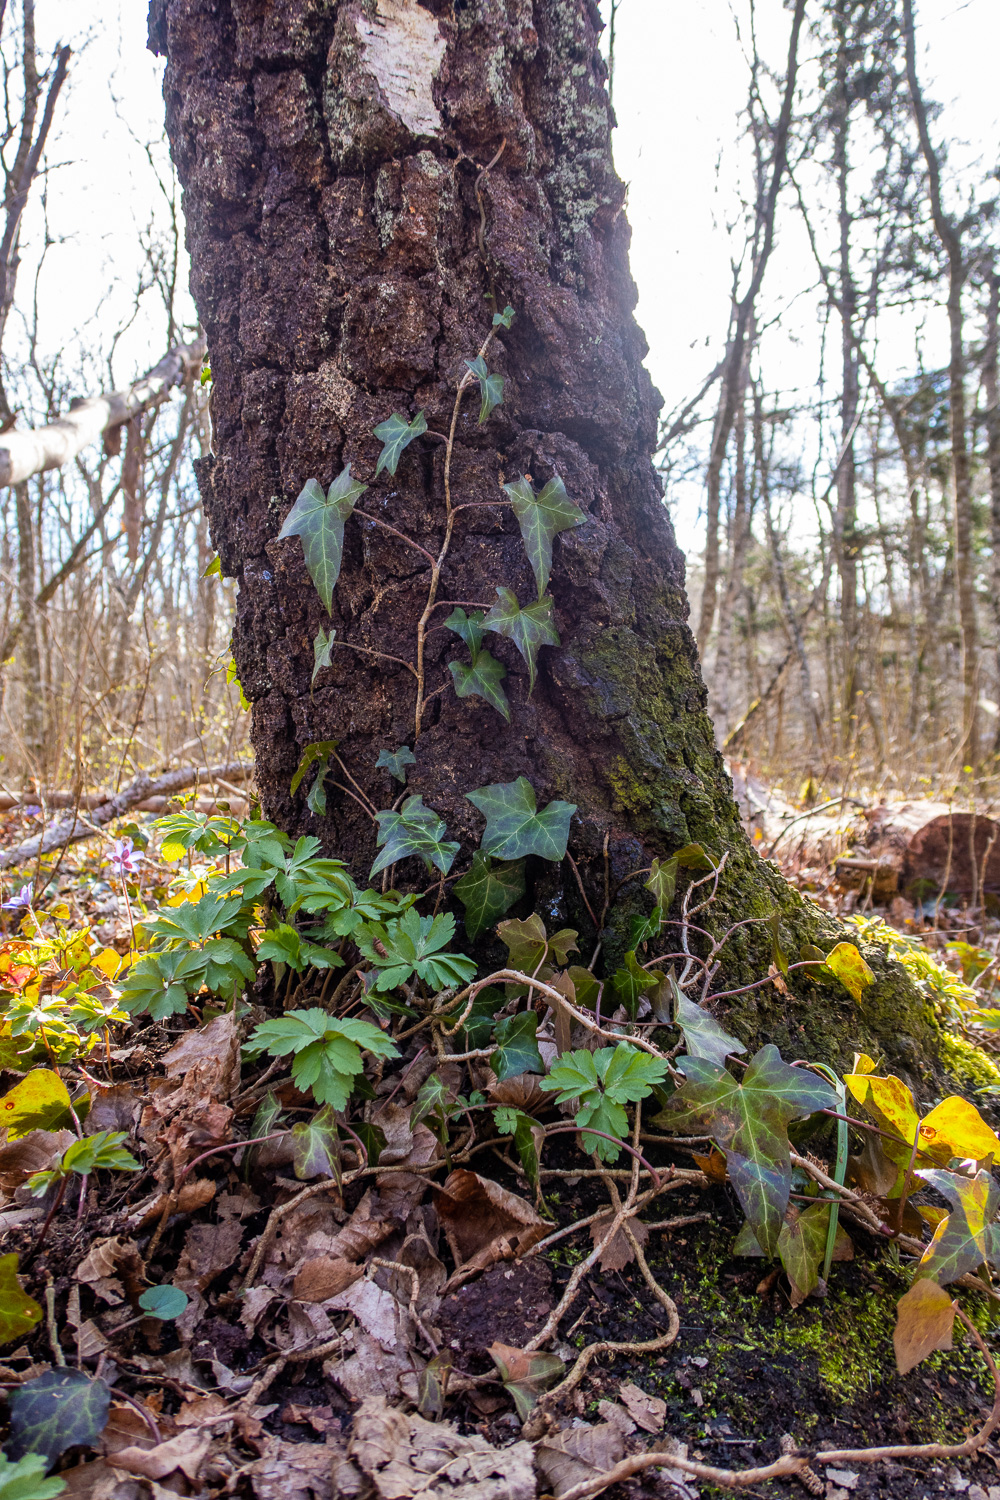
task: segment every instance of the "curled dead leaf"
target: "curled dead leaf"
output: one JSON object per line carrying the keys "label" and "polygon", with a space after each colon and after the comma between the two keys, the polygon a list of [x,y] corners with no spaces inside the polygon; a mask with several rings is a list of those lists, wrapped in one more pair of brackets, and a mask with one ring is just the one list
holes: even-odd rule
{"label": "curled dead leaf", "polygon": [[523,1441],[496,1450],[479,1435],[463,1435],[449,1422],[428,1422],[415,1413],[406,1414],[388,1407],[383,1398],[368,1398],[356,1414],[348,1453],[364,1474],[370,1478],[382,1500],[409,1500],[417,1495],[434,1496],[436,1500],[454,1494],[485,1500],[534,1500],[536,1489],[531,1445]]}
{"label": "curled dead leaf", "polygon": [[[494,1182],[462,1168],[451,1172],[442,1187],[436,1190],[435,1204],[461,1279],[504,1259],[516,1259],[544,1237],[550,1226],[528,1202]],[[457,1281],[454,1276],[449,1286]]]}
{"label": "curled dead leaf", "polygon": [[559,1497],[577,1485],[604,1474],[620,1460],[624,1452],[624,1438],[619,1425],[605,1422],[592,1427],[569,1428],[543,1439],[535,1446],[537,1467],[547,1481],[553,1495]]}
{"label": "curled dead leaf", "polygon": [[299,1301],[321,1303],[345,1290],[362,1275],[362,1266],[341,1257],[325,1255],[305,1261],[296,1274],[293,1284],[293,1295]]}
{"label": "curled dead leaf", "polygon": [[124,1448],[108,1456],[113,1466],[149,1480],[160,1481],[179,1471],[193,1484],[197,1483],[200,1471],[212,1442],[210,1433],[192,1428],[147,1449],[136,1445]]}

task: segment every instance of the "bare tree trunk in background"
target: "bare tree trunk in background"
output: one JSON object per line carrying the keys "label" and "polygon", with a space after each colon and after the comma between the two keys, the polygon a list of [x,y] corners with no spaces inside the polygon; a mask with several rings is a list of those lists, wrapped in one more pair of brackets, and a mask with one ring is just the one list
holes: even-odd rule
{"label": "bare tree trunk in background", "polygon": [[705,651],[715,618],[720,571],[719,526],[722,470],[736,411],[747,334],[773,245],[776,207],[787,161],[787,146],[795,95],[799,41],[806,0],[795,0],[788,51],[782,107],[774,132],[770,174],[766,196],[758,202],[754,241],[754,260],[750,284],[744,296],[736,303],[730,337],[726,352],[718,408],[706,473],[706,537],[703,592],[696,635],[700,651]]}
{"label": "bare tree trunk in background", "polygon": [[725,588],[720,607],[711,684],[709,708],[720,744],[725,740],[729,725],[732,687],[732,640],[734,617],[738,601],[743,591],[746,559],[750,538],[751,515],[750,490],[747,480],[746,401],[753,336],[751,331],[746,347],[740,375],[740,392],[734,424],[734,478],[735,500],[731,517]]}
{"label": "bare tree trunk in background", "polygon": [[[992,563],[992,602],[998,643],[1000,640],[1000,275],[994,266],[988,277],[987,335],[983,358],[983,376],[986,404],[985,414],[990,492]],[[993,746],[995,753],[1000,753],[1000,721]],[[1000,683],[1000,661],[997,676]],[[994,690],[1000,696],[1000,687]]]}
{"label": "bare tree trunk in background", "polygon": [[18,605],[21,622],[21,638],[22,644],[20,670],[24,703],[24,727],[23,736],[25,756],[32,775],[42,778],[45,770],[43,758],[45,735],[43,689],[38,617],[35,601],[37,586],[37,568],[34,523],[28,484],[24,482],[15,487],[18,545]]}
{"label": "bare tree trunk in background", "polygon": [[946,255],[948,270],[947,306],[950,335],[949,379],[949,410],[954,508],[955,581],[961,640],[963,692],[962,755],[974,767],[978,765],[979,632],[976,609],[972,521],[972,499],[966,413],[964,324],[962,300],[967,271],[959,231],[943,207],[939,160],[930,138],[926,107],[917,76],[913,0],[904,0],[906,68],[911,101],[927,175],[930,203],[935,232]]}

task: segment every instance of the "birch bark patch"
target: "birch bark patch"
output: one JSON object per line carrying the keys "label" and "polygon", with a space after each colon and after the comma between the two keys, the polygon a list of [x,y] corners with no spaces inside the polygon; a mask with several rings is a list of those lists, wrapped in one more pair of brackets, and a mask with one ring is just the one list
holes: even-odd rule
{"label": "birch bark patch", "polygon": [[388,107],[414,135],[435,135],[441,132],[441,117],[433,99],[431,85],[439,67],[446,45],[435,18],[414,0],[378,0],[374,22],[363,16],[358,18],[357,29],[364,51],[364,64],[378,83]]}

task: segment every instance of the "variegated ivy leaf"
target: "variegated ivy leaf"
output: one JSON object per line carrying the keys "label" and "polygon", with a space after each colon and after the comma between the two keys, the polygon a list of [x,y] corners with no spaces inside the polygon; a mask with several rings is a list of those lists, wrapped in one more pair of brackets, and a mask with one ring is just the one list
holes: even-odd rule
{"label": "variegated ivy leaf", "polygon": [[492,927],[525,892],[524,862],[496,863],[478,849],[473,855],[471,869],[454,884],[453,891],[465,908],[465,926],[468,937],[473,940]]}
{"label": "variegated ivy leaf", "polygon": [[395,475],[399,459],[403,451],[414,439],[427,431],[427,424],[423,410],[417,413],[412,422],[408,423],[400,414],[396,413],[373,428],[374,436],[382,440],[383,446],[377,462],[375,477],[377,477],[385,467],[391,475]]}
{"label": "variegated ivy leaf", "polygon": [[328,614],[332,614],[332,596],[341,568],[345,522],[352,513],[356,500],[369,487],[353,478],[349,463],[331,485],[326,495],[316,480],[310,479],[303,488],[277,536],[279,540],[298,535],[301,539],[307,569]]}
{"label": "variegated ivy leaf", "polygon": [[723,1065],[728,1055],[745,1053],[746,1048],[739,1040],[729,1035],[715,1018],[699,1005],[684,995],[670,976],[675,994],[675,1022],[683,1032],[686,1055],[677,1060],[676,1066],[685,1073],[687,1057],[705,1058],[719,1065]]}
{"label": "variegated ivy leaf", "polygon": [[914,1279],[929,1276],[940,1284],[946,1284],[975,1271],[986,1261],[996,1265],[1000,1257],[1000,1231],[993,1221],[1000,1206],[1000,1192],[988,1171],[980,1170],[972,1179],[933,1167],[920,1170],[915,1174],[944,1196],[952,1204],[952,1212],[938,1224],[930,1244],[923,1253]]}
{"label": "variegated ivy leaf", "polygon": [[408,746],[402,745],[393,752],[385,750],[380,752],[376,762],[376,769],[387,769],[393,777],[401,783],[405,785],[407,781],[407,767],[416,765],[416,757]]}
{"label": "variegated ivy leaf", "polygon": [[460,699],[472,695],[480,696],[509,722],[511,717],[508,699],[501,684],[506,675],[505,667],[486,650],[480,650],[470,665],[453,661],[448,665],[453,677],[456,694]]}
{"label": "variegated ivy leaf", "polygon": [[555,475],[537,495],[526,477],[502,486],[510,498],[519,523],[526,553],[537,583],[539,600],[543,596],[551,574],[553,538],[559,533],[582,523],[585,519],[584,513],[568,496],[562,479]]}
{"label": "variegated ivy leaf", "polygon": [[480,425],[485,422],[494,408],[502,403],[504,379],[499,375],[490,373],[482,356],[478,356],[473,360],[465,360],[469,369],[479,382],[481,401],[479,420]]}
{"label": "variegated ivy leaf", "polygon": [[314,683],[319,672],[331,665],[331,654],[336,635],[336,629],[332,627],[328,634],[321,626],[314,640],[314,666],[311,679],[311,687]]}
{"label": "variegated ivy leaf", "polygon": [[555,799],[538,811],[535,791],[526,778],[520,777],[511,783],[490,785],[467,794],[467,799],[483,813],[488,822],[480,844],[484,854],[501,859],[514,861],[532,853],[555,863],[565,857],[571,818],[577,805]]}
{"label": "variegated ivy leaf", "polygon": [[443,841],[442,836],[446,830],[445,822],[432,810],[424,806],[421,795],[408,797],[400,812],[382,811],[377,814],[378,829],[377,844],[381,850],[372,867],[370,878],[400,860],[414,856],[422,858],[428,869],[435,868],[447,875],[460,846],[457,842]]}
{"label": "variegated ivy leaf", "polygon": [[514,644],[526,662],[529,670],[529,697],[534,686],[537,674],[536,665],[538,651],[542,645],[560,645],[560,640],[552,620],[553,600],[547,596],[522,609],[512,589],[500,586],[496,590],[499,601],[484,618],[484,628],[510,639]]}
{"label": "variegated ivy leaf", "polygon": [[708,1134],[726,1154],[729,1176],[760,1245],[769,1256],[775,1254],[792,1184],[787,1125],[821,1109],[840,1109],[837,1091],[814,1075],[785,1063],[774,1044],[767,1044],[754,1055],[740,1083],[719,1064],[704,1058],[685,1057],[683,1065],[686,1081],[654,1122],[678,1134]]}

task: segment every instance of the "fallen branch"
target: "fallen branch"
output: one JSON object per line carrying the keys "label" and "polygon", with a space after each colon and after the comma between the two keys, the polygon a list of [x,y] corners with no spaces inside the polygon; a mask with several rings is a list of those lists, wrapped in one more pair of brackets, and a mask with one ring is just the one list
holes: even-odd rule
{"label": "fallen branch", "polygon": [[155,778],[144,772],[98,807],[90,810],[85,819],[76,813],[60,821],[44,832],[0,853],[0,869],[25,864],[55,850],[101,833],[106,825],[151,797],[172,795],[197,783],[209,783],[218,778],[243,779],[251,774],[253,768],[240,762],[229,762],[213,767],[182,767]]}

